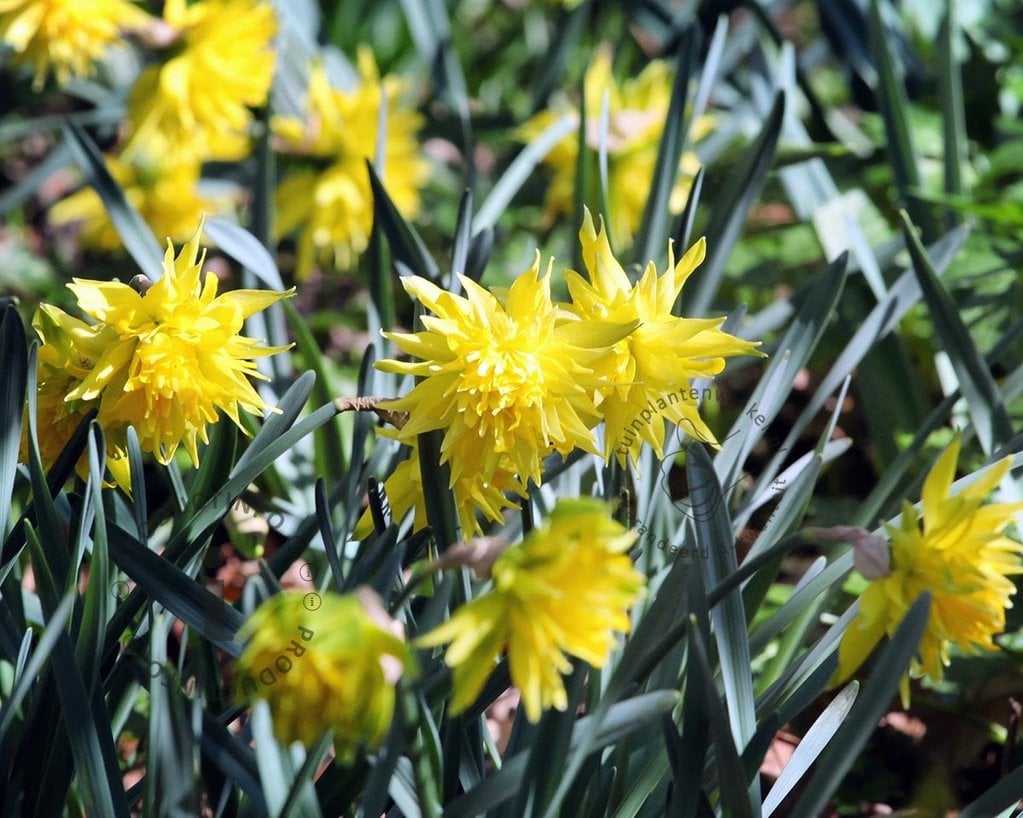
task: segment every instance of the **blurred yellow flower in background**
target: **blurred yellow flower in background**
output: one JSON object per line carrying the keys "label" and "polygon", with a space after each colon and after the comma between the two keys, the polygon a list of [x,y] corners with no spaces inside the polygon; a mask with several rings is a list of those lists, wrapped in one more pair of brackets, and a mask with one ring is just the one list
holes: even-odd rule
{"label": "blurred yellow flower in background", "polygon": [[[932,682],[941,682],[952,644],[965,651],[998,650],[992,637],[1004,631],[1006,610],[1016,589],[1010,577],[1023,572],[1020,559],[1023,546],[1003,532],[1023,510],[1023,502],[981,504],[1009,472],[1012,457],[1005,457],[957,495],[950,495],[960,449],[958,435],[936,462],[924,482],[921,501],[922,513],[905,501],[899,523],[885,526],[890,537],[890,566],[887,574],[873,579],[860,598],[858,615],[849,625],[840,644],[836,681],[844,680],[858,668],[885,635],[892,636],[914,602],[924,590],[931,593],[931,607],[927,627],[910,671],[913,677],[927,676]],[[904,702],[908,700],[908,676],[902,686]]]}
{"label": "blurred yellow flower in background", "polygon": [[[609,113],[607,140],[608,165],[607,218],[616,246],[622,248],[629,247],[641,221],[652,183],[660,141],[667,117],[671,94],[672,76],[669,64],[662,60],[652,60],[638,76],[627,80],[619,87],[613,78],[611,49],[605,45],[598,48],[584,78],[583,89],[586,112],[586,145],[593,153],[593,167],[590,176],[591,187],[584,191],[584,202],[599,202],[596,156],[599,147],[600,119],[606,93]],[[573,212],[575,205],[579,141],[578,131],[579,108],[568,107],[567,111],[577,123],[577,130],[566,136],[549,152],[544,161],[554,174],[546,195],[546,219],[549,227],[559,215]],[[668,204],[673,213],[682,212],[693,178],[701,167],[693,151],[685,151],[680,160],[679,173]],[[565,107],[538,113],[517,132],[521,141],[531,141],[566,113]],[[712,118],[704,115],[691,125],[690,139],[698,141],[712,129]]]}
{"label": "blurred yellow flower in background", "polygon": [[633,284],[611,251],[603,221],[598,234],[587,209],[579,236],[588,279],[569,269],[565,274],[572,300],[571,309],[584,321],[638,322],[637,328],[627,337],[619,340],[594,367],[600,379],[598,406],[606,426],[603,457],[608,460],[614,453],[623,466],[629,456],[636,463],[644,440],[662,457],[665,419],[679,425],[693,438],[716,445],[716,438],[700,416],[698,399],[694,399],[690,385],[694,379],[711,378],[723,370],[726,357],[754,354],[759,343],[742,340],[719,329],[725,319],[685,319],[671,313],[685,282],[703,260],[706,246],[702,237],[675,264],[673,248],[669,245],[667,270],[659,276],[654,263],[650,261],[638,283]]}
{"label": "blurred yellow flower in background", "polygon": [[464,276],[460,278],[466,297],[452,294],[417,276],[402,277],[404,289],[434,314],[421,319],[425,332],[383,334],[399,348],[419,361],[382,360],[376,366],[384,371],[422,378],[407,396],[379,404],[384,409],[409,413],[409,421],[393,436],[410,444],[423,432],[442,429],[441,460],[450,464],[452,489],[462,481],[474,503],[472,485],[492,496],[502,480],[512,483],[516,492],[525,497],[529,480],[540,485],[543,459],[554,450],[565,456],[577,447],[595,452],[595,436],[590,430],[599,420],[591,397],[597,385],[590,364],[635,328],[637,322],[578,321],[551,300],[550,274],[540,275],[538,254],[532,267],[517,278],[507,291],[490,292]]}
{"label": "blurred yellow flower in background", "polygon": [[315,65],[310,73],[306,118],[276,116],[272,123],[277,147],[282,153],[313,160],[313,166],[302,166],[285,177],[277,190],[277,235],[284,236],[298,230],[297,275],[305,280],[316,265],[349,269],[368,245],[373,219],[373,197],[365,160],[376,158],[381,101],[386,100],[384,152],[381,177],[387,192],[404,218],[414,218],[419,208],[419,192],[429,176],[429,164],[422,155],[417,137],[423,118],[401,101],[407,84],[397,77],[380,78],[371,50],[362,47],[358,53],[359,83],[354,89],[332,88],[322,65]]}
{"label": "blurred yellow flower in background", "polygon": [[201,0],[188,6],[184,0],[166,0],[163,19],[175,34],[167,61],[145,68],[129,96],[129,115],[136,139],[147,143],[159,134],[169,143],[171,152],[191,153],[201,159],[236,160],[248,153],[250,125],[253,117],[250,108],[266,104],[274,72],[275,54],[272,43],[277,27],[272,5],[262,0]]}
{"label": "blurred yellow flower in background", "polygon": [[259,340],[240,335],[245,319],[293,293],[256,290],[237,290],[217,295],[218,281],[212,272],[201,277],[203,259],[198,256],[201,225],[176,259],[170,242],[164,259],[164,275],[143,294],[123,283],[75,279],[70,286],[83,312],[115,333],[90,370],[66,396],[66,401],[99,401],[99,423],[108,435],[123,434],[126,425],[135,426],[142,450],[152,452],[161,463],[169,463],[179,445],[184,446],[194,465],[198,466],[198,441],[208,442],[206,425],[217,422],[221,410],[240,427],[239,410],[261,414],[267,407],[247,378],[262,378],[253,359],[281,351],[284,347],[264,347]]}
{"label": "blurred yellow flower in background", "polygon": [[636,539],[636,531],[629,531],[611,517],[608,505],[591,497],[558,501],[548,520],[520,543],[506,549],[492,566],[493,588],[455,610],[448,621],[414,641],[419,648],[450,643],[444,661],[453,671],[452,713],[462,712],[477,699],[497,659],[507,651],[512,682],[520,691],[527,718],[534,723],[547,708],[567,709],[568,701],[561,675],[572,670],[568,655],[602,668],[616,642],[615,633],[628,633],[632,627],[628,612],[644,588],[645,576],[634,568],[626,552]]}
{"label": "blurred yellow flower in background", "polygon": [[[202,193],[199,188],[202,164],[194,154],[175,151],[158,137],[149,145],[133,140],[116,156],[106,156],[106,164],[113,178],[121,187],[128,201],[150,227],[156,236],[167,237],[177,244],[186,241],[194,231],[196,220],[201,213],[214,214],[226,210],[230,202],[229,196],[213,197]],[[50,220],[57,225],[82,221],[80,240],[87,247],[110,251],[123,246],[98,193],[89,185],[55,204],[50,211]]]}
{"label": "blurred yellow flower in background", "polygon": [[[396,681],[405,673],[415,672],[415,659],[404,640],[401,625],[389,617],[374,592],[363,589],[357,594],[283,592],[270,597],[255,611],[238,634],[247,644],[236,666],[237,689],[250,704],[263,698],[270,706],[275,734],[282,743],[301,742],[310,747],[328,730],[334,730],[334,746],[342,761],[352,761],[360,747],[376,748],[383,741],[394,717]],[[318,607],[310,611],[309,597],[315,598]]]}
{"label": "blurred yellow flower in background", "polygon": [[97,61],[101,59],[107,48],[121,39],[121,28],[145,25],[150,18],[144,11],[126,0],[0,0],[0,37],[14,52],[13,60],[16,65],[29,65],[34,72],[33,89],[41,90],[48,75],[52,72],[60,85],[65,85],[74,77],[87,77],[93,73]]}

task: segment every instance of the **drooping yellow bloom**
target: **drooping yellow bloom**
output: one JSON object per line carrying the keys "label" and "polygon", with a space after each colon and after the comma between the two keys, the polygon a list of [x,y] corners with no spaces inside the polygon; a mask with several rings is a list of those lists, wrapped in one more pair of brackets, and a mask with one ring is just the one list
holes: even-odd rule
{"label": "drooping yellow bloom", "polygon": [[[885,526],[891,539],[888,575],[875,577],[859,599],[859,612],[846,631],[840,646],[837,680],[844,680],[860,666],[885,634],[892,637],[910,607],[924,590],[931,594],[930,616],[910,674],[915,677],[924,676],[939,683],[949,662],[949,645],[968,651],[998,649],[992,637],[1002,632],[1015,587],[1009,576],[1023,572],[1020,561],[1023,545],[1003,533],[1015,516],[1023,512],[1023,502],[981,504],[1010,470],[1011,457],[1006,457],[957,495],[950,495],[961,445],[958,436],[936,462],[923,484],[921,512],[905,501],[899,524]],[[903,682],[903,700],[908,699],[908,678]]]}
{"label": "drooping yellow bloom", "polygon": [[634,568],[626,552],[637,537],[613,519],[606,504],[592,498],[559,501],[543,527],[533,531],[521,543],[508,548],[492,565],[493,588],[456,610],[448,621],[415,641],[424,648],[450,642],[444,662],[453,669],[454,689],[451,712],[462,712],[476,700],[498,657],[507,651],[512,682],[519,688],[527,717],[534,723],[550,706],[564,711],[568,702],[561,675],[573,669],[568,655],[602,668],[616,642],[615,632],[628,633],[631,626],[628,611],[643,589],[646,578]]}
{"label": "drooping yellow bloom", "polygon": [[406,291],[435,314],[421,318],[426,331],[415,333],[385,333],[402,351],[420,360],[412,362],[385,360],[376,365],[384,371],[416,376],[422,379],[406,397],[379,404],[388,410],[409,412],[409,420],[394,436],[410,444],[421,433],[442,429],[441,461],[450,464],[452,489],[465,479],[482,491],[490,491],[511,474],[516,492],[524,497],[529,480],[540,485],[542,460],[554,450],[565,456],[577,447],[595,452],[595,437],[590,429],[599,421],[591,397],[597,385],[591,365],[634,328],[638,322],[579,321],[552,302],[549,274],[540,276],[538,255],[532,267],[516,279],[502,300],[466,277],[460,278],[466,297],[445,292],[424,279],[412,276],[401,279]]}
{"label": "drooping yellow bloom", "polygon": [[[599,147],[601,110],[607,95],[608,220],[617,247],[631,246],[633,236],[640,224],[651,186],[660,142],[668,112],[672,83],[670,66],[663,60],[652,60],[637,77],[625,81],[619,89],[613,77],[611,50],[600,46],[584,78],[583,90],[586,110],[586,144],[596,158]],[[571,212],[575,205],[579,140],[577,130],[562,139],[544,160],[554,174],[546,198],[547,219],[551,224],[557,216]],[[701,166],[694,153],[686,150],[681,157],[678,175],[668,203],[672,212],[679,213],[684,207],[692,180]],[[539,113],[520,129],[519,138],[529,142],[567,113],[578,123],[579,110],[571,107],[566,110],[550,110]],[[595,157],[589,175],[591,187],[584,192],[584,201],[599,202],[597,164]],[[692,140],[699,140],[711,130],[712,119],[704,115],[692,125]]]}
{"label": "drooping yellow bloom", "polygon": [[395,685],[403,673],[415,671],[414,657],[403,640],[401,625],[389,618],[374,593],[366,590],[353,594],[282,592],[271,597],[256,610],[239,633],[239,639],[249,640],[237,664],[237,691],[250,703],[263,698],[270,705],[275,733],[284,744],[299,740],[310,747],[328,730],[334,730],[334,745],[341,760],[350,761],[362,745],[374,749],[384,740],[394,716]]}
{"label": "drooping yellow bloom", "polygon": [[742,340],[719,329],[724,319],[687,319],[674,316],[671,311],[686,280],[704,259],[705,243],[702,238],[690,248],[676,264],[670,244],[667,270],[659,276],[653,261],[648,264],[639,282],[633,285],[611,251],[604,225],[597,234],[588,210],[579,234],[588,280],[572,270],[565,273],[572,300],[571,309],[585,321],[639,322],[636,330],[616,344],[594,367],[599,377],[599,408],[606,426],[604,457],[609,460],[613,451],[623,466],[630,455],[634,463],[645,440],[663,457],[664,419],[680,425],[693,438],[716,445],[716,439],[698,413],[698,395],[690,385],[693,379],[711,377],[723,371],[726,357],[756,353],[757,343]]}
{"label": "drooping yellow bloom", "polygon": [[273,77],[275,54],[271,44],[277,28],[272,5],[264,0],[203,0],[187,5],[185,0],[168,0],[164,5],[164,20],[177,35],[170,58],[143,71],[129,97],[129,114],[137,139],[148,143],[158,133],[171,144],[173,152],[192,153],[202,159],[234,160],[247,153],[252,115],[250,108],[265,105]]}
{"label": "drooping yellow bloom", "polygon": [[[197,214],[222,212],[228,203],[225,196],[214,198],[200,192],[201,161],[192,153],[175,151],[161,139],[156,139],[153,145],[143,145],[134,139],[119,156],[106,157],[107,167],[124,192],[127,199],[157,236],[167,237],[176,243],[184,242],[193,234]],[[122,243],[97,192],[91,187],[86,187],[57,203],[50,211],[50,218],[56,225],[82,221],[81,241],[85,246],[109,251],[122,247]]]}
{"label": "drooping yellow bloom", "polygon": [[366,162],[377,154],[381,100],[386,100],[384,152],[381,179],[402,216],[413,219],[419,209],[419,192],[429,176],[429,164],[422,156],[416,134],[422,123],[422,117],[402,102],[406,84],[396,77],[380,78],[372,53],[364,47],[358,54],[359,85],[347,91],[331,87],[321,64],[313,67],[309,81],[307,118],[276,116],[272,123],[280,151],[313,161],[286,177],[277,191],[277,233],[282,236],[298,230],[297,275],[304,280],[316,264],[348,268],[367,247],[373,219],[373,199]]}
{"label": "drooping yellow bloom", "polygon": [[164,275],[142,295],[127,284],[76,279],[70,287],[86,315],[115,331],[116,340],[106,346],[88,374],[67,394],[67,401],[99,401],[99,422],[108,435],[122,433],[128,424],[136,428],[142,450],[152,452],[162,463],[169,463],[179,445],[184,445],[194,465],[198,465],[198,441],[208,442],[206,426],[217,421],[220,410],[240,426],[239,409],[259,414],[267,407],[247,378],[262,378],[253,359],[284,350],[263,346],[259,340],[240,335],[244,320],[294,292],[238,290],[217,295],[218,281],[213,273],[200,274],[205,254],[199,258],[200,227],[175,260],[170,242],[164,260]]}
{"label": "drooping yellow bloom", "polygon": [[[116,331],[106,325],[89,325],[53,306],[44,304],[36,312],[32,324],[42,343],[37,352],[37,381],[36,406],[40,455],[43,465],[47,468],[56,461],[77,428],[89,411],[98,406],[98,400],[69,399],[68,395],[75,390],[90,373],[106,349],[117,341]],[[117,482],[122,485],[129,485],[127,454],[114,437],[107,436],[107,463]],[[25,418],[19,460],[28,463],[28,422]],[[83,480],[88,478],[88,453],[84,451],[75,468]]]}
{"label": "drooping yellow bloom", "polygon": [[60,85],[64,85],[73,77],[88,77],[108,47],[120,40],[120,28],[144,25],[149,19],[147,14],[127,0],[0,0],[0,39],[12,48],[14,64],[31,66],[34,72],[33,89],[40,90],[51,70]]}

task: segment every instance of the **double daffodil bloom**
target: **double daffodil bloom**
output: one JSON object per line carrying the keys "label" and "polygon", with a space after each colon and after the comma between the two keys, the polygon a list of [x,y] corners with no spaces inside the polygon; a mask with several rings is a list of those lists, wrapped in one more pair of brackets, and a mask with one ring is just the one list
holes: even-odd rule
{"label": "double daffodil bloom", "polygon": [[[422,155],[416,133],[422,124],[422,117],[402,101],[407,85],[396,77],[380,78],[372,53],[364,47],[358,54],[359,82],[353,89],[332,88],[322,65],[315,65],[310,73],[306,118],[276,116],[272,123],[278,150],[299,160],[297,169],[286,176],[277,191],[277,233],[282,236],[298,231],[297,275],[304,280],[317,264],[327,269],[332,265],[347,270],[367,247],[373,222],[374,200],[365,161],[375,159],[379,146],[384,149],[378,165],[388,195],[405,218],[413,218],[419,210],[419,192],[429,176],[429,165]],[[378,139],[381,106],[385,106],[385,134],[383,140]]]}
{"label": "double daffodil bloom", "polygon": [[[1010,577],[1023,571],[1020,561],[1023,545],[1005,534],[1005,530],[1023,510],[1023,502],[981,504],[1010,470],[1011,457],[1004,458],[957,495],[950,495],[961,443],[958,436],[938,459],[923,484],[921,512],[905,501],[899,524],[885,526],[890,539],[889,567],[872,581],[859,600],[859,612],[846,631],[839,648],[838,682],[853,674],[885,635],[892,636],[912,604],[924,590],[931,594],[930,616],[910,675],[927,677],[934,682],[941,682],[952,644],[965,651],[998,649],[992,638],[1005,629],[1005,612],[1016,589]],[[903,700],[908,701],[908,677],[903,680]]]}
{"label": "double daffodil bloom", "polygon": [[[408,422],[393,436],[412,445],[420,433],[442,429],[441,462],[450,464],[450,485],[459,501],[464,500],[494,517],[503,506],[499,495],[508,488],[525,497],[529,481],[541,484],[543,458],[554,451],[566,455],[577,447],[596,452],[593,427],[600,420],[592,401],[597,385],[592,365],[637,326],[638,321],[580,321],[552,301],[549,274],[540,276],[539,255],[531,268],[517,278],[508,291],[488,291],[466,277],[459,279],[467,295],[454,295],[419,277],[403,277],[403,287],[434,314],[422,317],[425,332],[384,334],[404,352],[418,359],[412,362],[385,360],[376,365],[384,371],[417,376],[422,379],[406,397],[379,404],[387,410],[410,413]],[[472,510],[462,516],[467,532],[479,530]]]}
{"label": "double daffodil bloom", "polygon": [[684,284],[705,258],[705,240],[698,240],[676,264],[670,244],[667,270],[660,275],[651,261],[638,282],[634,285],[613,255],[603,223],[598,234],[588,210],[579,234],[588,278],[567,270],[566,277],[572,298],[571,310],[585,321],[606,321],[638,324],[635,330],[620,340],[593,366],[599,380],[598,405],[606,427],[603,456],[608,459],[614,454],[624,466],[628,457],[635,461],[645,440],[663,457],[664,419],[679,425],[690,437],[717,446],[715,437],[700,415],[698,401],[690,384],[696,379],[712,378],[724,369],[726,357],[757,354],[758,342],[745,341],[719,329],[725,319],[687,319],[673,315],[672,310]]}
{"label": "double daffodil bloom", "polygon": [[184,0],[165,0],[163,19],[172,33],[170,57],[164,62],[144,69],[129,97],[129,115],[136,139],[147,143],[158,135],[169,143],[171,152],[192,154],[203,160],[238,160],[248,153],[252,108],[266,104],[273,76],[275,60],[273,41],[277,28],[272,4],[263,0],[204,0],[189,4]]}
{"label": "double daffodil bloom", "polygon": [[396,683],[404,673],[415,672],[415,659],[404,641],[400,624],[389,617],[374,592],[363,590],[355,594],[282,592],[271,597],[256,610],[239,633],[239,638],[248,642],[236,668],[236,690],[249,704],[263,698],[269,703],[275,734],[282,743],[299,741],[310,747],[329,729],[334,731],[334,745],[341,760],[352,761],[360,747],[376,748],[383,741],[394,718]]}
{"label": "double daffodil bloom", "polygon": [[461,712],[471,705],[478,697],[499,656],[507,653],[512,682],[518,687],[528,720],[536,722],[547,708],[567,709],[568,701],[561,675],[572,670],[571,656],[602,668],[617,642],[615,633],[629,633],[632,624],[628,612],[644,588],[645,577],[635,569],[626,552],[637,537],[612,518],[607,504],[593,498],[560,500],[543,526],[530,533],[521,543],[508,547],[492,565],[493,588],[457,609],[448,621],[416,640],[416,646],[427,647],[449,643],[444,661],[453,671],[452,712]]}
{"label": "double daffodil bloom", "polygon": [[84,78],[92,74],[97,63],[109,47],[120,41],[122,29],[146,25],[150,19],[144,11],[126,0],[0,0],[0,39],[12,49],[14,64],[30,65],[34,71],[33,88],[40,91],[49,73],[54,74],[59,85],[66,85],[73,77]]}

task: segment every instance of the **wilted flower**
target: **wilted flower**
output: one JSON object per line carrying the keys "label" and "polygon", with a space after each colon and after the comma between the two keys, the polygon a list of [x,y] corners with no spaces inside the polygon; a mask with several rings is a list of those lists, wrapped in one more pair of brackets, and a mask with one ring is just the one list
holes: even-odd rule
{"label": "wilted flower", "polygon": [[638,322],[638,326],[630,335],[618,341],[594,367],[600,379],[598,408],[606,425],[604,457],[609,459],[613,451],[623,465],[630,454],[635,462],[644,439],[662,457],[664,440],[663,418],[679,425],[693,438],[716,445],[715,437],[700,416],[690,385],[693,379],[709,378],[723,371],[726,357],[756,353],[757,342],[744,341],[719,329],[724,319],[688,319],[675,316],[671,311],[686,280],[703,260],[705,243],[701,238],[675,264],[673,249],[669,244],[668,270],[658,276],[655,264],[650,261],[640,281],[634,285],[613,255],[603,224],[598,235],[588,210],[579,234],[588,280],[573,271],[565,272],[575,314],[586,321]]}
{"label": "wilted flower", "polygon": [[378,145],[381,101],[386,101],[381,179],[397,208],[407,219],[415,216],[419,207],[419,191],[428,177],[429,165],[421,155],[416,133],[423,118],[401,102],[406,83],[395,77],[380,78],[371,52],[365,47],[358,52],[360,83],[352,89],[332,88],[322,65],[313,66],[309,81],[306,118],[275,116],[272,125],[280,151],[311,160],[306,166],[286,176],[277,191],[277,231],[280,236],[299,230],[297,269],[299,278],[307,277],[316,263],[349,268],[367,246],[373,221],[373,197],[365,160],[374,158]]}
{"label": "wilted flower", "polygon": [[150,19],[145,12],[125,0],[0,0],[0,39],[13,49],[15,64],[31,65],[34,72],[33,88],[40,91],[48,74],[52,71],[60,85],[66,85],[72,77],[88,77],[109,46],[119,41],[121,28],[145,24]]}
{"label": "wilted flower", "polygon": [[270,706],[275,734],[282,743],[300,741],[310,747],[328,730],[334,730],[334,746],[342,760],[351,760],[362,745],[373,749],[384,740],[394,716],[396,683],[403,673],[414,672],[414,658],[403,639],[401,625],[388,617],[374,592],[366,590],[353,594],[282,592],[271,597],[256,610],[239,633],[239,638],[248,642],[235,670],[240,678],[236,688],[249,703],[264,698]]}
{"label": "wilted flower", "polygon": [[201,277],[203,259],[198,256],[201,225],[176,259],[170,242],[164,260],[164,275],[143,294],[123,283],[75,279],[70,287],[84,313],[114,331],[87,375],[66,396],[67,402],[99,400],[99,423],[109,435],[121,434],[129,423],[137,429],[142,449],[153,453],[162,463],[169,463],[179,445],[184,445],[194,465],[198,465],[197,441],[208,442],[206,425],[217,421],[220,410],[240,426],[239,409],[259,414],[267,407],[247,378],[262,378],[253,359],[279,352],[285,347],[264,347],[259,340],[239,335],[245,319],[293,293],[240,289],[217,296],[218,280],[211,272]]}
{"label": "wilted flower", "polygon": [[477,699],[498,657],[507,651],[512,682],[519,688],[527,717],[534,723],[551,706],[563,711],[569,703],[561,676],[572,669],[569,655],[602,668],[616,642],[615,632],[627,633],[632,625],[627,611],[641,593],[645,580],[625,553],[636,539],[636,532],[627,530],[610,516],[608,505],[590,497],[572,500],[559,500],[546,523],[518,544],[507,548],[492,566],[493,588],[454,611],[449,620],[415,641],[418,646],[428,647],[449,643],[444,662],[453,669],[454,689],[451,712],[462,712]]}
{"label": "wilted flower", "polygon": [[[175,242],[184,242],[193,234],[197,213],[213,213],[224,209],[226,201],[201,194],[199,189],[201,162],[193,153],[174,151],[162,138],[156,138],[150,146],[133,139],[118,156],[107,156],[106,164],[114,180],[119,184],[128,200],[157,236],[168,237]],[[123,244],[98,194],[90,185],[57,203],[50,209],[50,220],[56,224],[82,222],[81,242],[87,247],[113,251]]]}
{"label": "wilted flower", "polygon": [[249,108],[265,105],[273,77],[275,54],[271,43],[277,29],[272,5],[262,0],[202,0],[189,5],[183,0],[167,0],[164,5],[164,20],[176,34],[170,56],[165,62],[145,68],[129,97],[129,115],[137,138],[146,143],[160,133],[172,146],[174,152],[191,153],[202,159],[239,159],[247,152],[252,114]]}
{"label": "wilted flower", "polygon": [[[586,110],[586,144],[596,158],[600,139],[600,117],[606,93],[609,114],[607,134],[608,176],[607,205],[610,227],[618,248],[629,246],[641,220],[650,192],[661,138],[668,113],[672,83],[670,66],[663,60],[652,60],[637,77],[625,81],[620,89],[613,78],[611,49],[601,46],[586,73],[583,90]],[[576,130],[562,139],[547,155],[545,163],[554,173],[546,198],[547,218],[551,223],[558,215],[572,212],[575,206],[579,141]],[[672,190],[669,205],[672,212],[682,212],[692,181],[700,166],[694,153],[687,151],[681,157],[678,176]],[[565,114],[565,110],[547,110],[533,117],[518,133],[522,140],[531,141]],[[598,174],[595,157],[590,174],[592,189],[584,191],[584,201],[597,202]],[[711,129],[710,117],[702,117],[693,124],[691,136],[696,141]],[[579,109],[568,108],[567,112],[578,122]]]}
{"label": "wilted flower", "polygon": [[461,481],[468,500],[480,506],[472,488],[493,493],[505,477],[514,481],[514,489],[524,497],[529,480],[540,485],[543,458],[553,451],[566,455],[577,447],[595,452],[595,438],[590,429],[598,420],[591,397],[597,385],[590,364],[631,331],[638,322],[578,321],[552,302],[549,275],[539,275],[539,255],[531,268],[517,278],[501,299],[464,276],[460,279],[467,296],[449,294],[422,278],[408,275],[401,280],[405,290],[435,314],[421,318],[425,332],[384,334],[404,352],[420,360],[411,363],[385,359],[377,365],[381,370],[422,378],[406,397],[379,404],[385,408],[409,412],[409,419],[394,436],[411,444],[423,432],[442,429],[441,460],[450,464],[452,489]]}
{"label": "wilted flower", "polygon": [[[928,624],[910,671],[913,677],[925,676],[938,683],[949,660],[949,646],[953,644],[965,651],[998,649],[992,638],[1003,631],[1015,586],[1009,576],[1023,572],[1019,559],[1023,546],[1002,532],[1023,509],[1023,502],[980,504],[1010,470],[1011,456],[1001,460],[978,479],[954,496],[950,495],[961,443],[958,436],[939,458],[923,483],[921,513],[904,501],[900,523],[886,526],[891,541],[889,573],[873,580],[859,599],[859,612],[844,634],[839,651],[838,681],[846,678],[860,666],[884,635],[892,636],[915,600],[926,590],[932,595]],[[903,681],[903,700],[908,699],[908,678]]]}

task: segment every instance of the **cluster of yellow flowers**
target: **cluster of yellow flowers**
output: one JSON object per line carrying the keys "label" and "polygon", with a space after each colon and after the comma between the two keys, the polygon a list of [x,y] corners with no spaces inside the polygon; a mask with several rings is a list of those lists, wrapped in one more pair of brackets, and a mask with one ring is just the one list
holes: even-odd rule
{"label": "cluster of yellow flowers", "polygon": [[[452,713],[462,712],[476,701],[497,660],[507,653],[512,681],[519,688],[527,717],[535,723],[549,707],[565,710],[569,704],[561,675],[573,669],[568,655],[602,668],[616,643],[615,633],[628,633],[632,627],[628,612],[645,585],[645,577],[634,568],[626,552],[637,536],[612,519],[608,505],[592,498],[559,501],[546,522],[519,543],[505,548],[491,564],[492,587],[462,607],[445,623],[414,640],[415,647],[426,648],[451,642],[444,661],[453,671]],[[382,741],[394,716],[395,686],[403,672],[415,671],[416,664],[398,623],[388,618],[374,593],[363,591],[356,595],[327,594],[314,615],[304,607],[302,593],[276,594],[256,610],[239,635],[250,640],[237,665],[238,676],[263,682],[239,686],[243,696],[251,701],[262,697],[271,704],[276,734],[283,741],[315,742],[327,729],[332,730],[339,755],[348,758],[359,745],[376,746]]]}
{"label": "cluster of yellow flowers", "polygon": [[[442,429],[441,462],[450,464],[450,480],[464,533],[481,531],[476,511],[496,522],[511,504],[507,491],[526,497],[529,483],[541,484],[543,459],[553,451],[565,455],[578,448],[624,463],[636,459],[645,440],[663,457],[664,420],[680,423],[697,438],[715,445],[714,435],[699,416],[697,401],[678,383],[721,373],[727,357],[756,353],[757,342],[744,341],[719,329],[723,319],[685,319],[672,312],[686,280],[704,258],[704,241],[697,242],[676,264],[670,246],[668,269],[660,275],[651,261],[635,285],[613,255],[603,224],[598,234],[588,211],[579,234],[587,276],[566,272],[572,302],[553,302],[549,274],[539,274],[539,259],[506,290],[486,290],[463,276],[464,297],[449,293],[416,276],[402,279],[405,289],[435,314],[423,317],[424,332],[384,334],[402,350],[419,361],[381,360],[379,369],[421,378],[407,397],[382,403],[382,408],[409,413],[409,421],[391,435],[412,448],[412,457],[402,463],[384,485],[396,517],[415,507],[417,528],[425,526],[417,438],[422,433]],[[604,421],[604,444],[600,446],[593,428]],[[366,515],[355,533],[365,535],[371,522]]]}
{"label": "cluster of yellow flowers", "polygon": [[[191,234],[198,213],[222,211],[233,197],[205,195],[199,188],[202,164],[211,160],[237,160],[248,153],[253,116],[250,108],[266,104],[274,71],[276,20],[268,0],[202,0],[188,5],[184,0],[166,0],[161,20],[122,0],[13,0],[0,4],[0,37],[14,48],[15,60],[34,64],[36,88],[42,85],[51,69],[60,84],[91,75],[108,47],[128,32],[158,50],[158,60],[144,69],[129,93],[127,140],[105,160],[127,198],[159,236],[182,242]],[[89,246],[111,251],[121,245],[96,192],[88,187],[57,203],[50,212],[53,223],[83,222],[82,242]]]}
{"label": "cluster of yellow flowers", "polygon": [[195,465],[199,465],[198,442],[208,442],[206,425],[217,422],[220,410],[240,426],[239,409],[259,414],[267,407],[247,378],[262,378],[253,359],[282,351],[283,347],[264,347],[259,340],[240,335],[244,320],[294,292],[239,290],[218,295],[218,280],[212,272],[201,275],[205,254],[199,255],[200,227],[175,259],[170,241],[163,264],[163,276],[142,293],[127,284],[76,279],[69,285],[90,324],[48,304],[41,306],[32,323],[43,342],[38,354],[37,374],[39,427],[47,430],[39,442],[44,463],[55,461],[80,421],[94,408],[107,440],[107,464],[118,485],[130,486],[125,446],[127,426],[135,427],[143,451],[152,452],[161,463],[168,463],[181,444]]}
{"label": "cluster of yellow flowers", "polygon": [[[123,0],[0,0],[0,38],[13,48],[16,61],[35,66],[35,87],[40,87],[52,70],[60,84],[92,74],[107,48],[129,33],[158,50],[159,60],[144,69],[129,93],[127,140],[106,159],[111,174],[156,235],[183,242],[190,235],[198,212],[224,212],[237,196],[231,191],[216,196],[199,188],[205,161],[237,161],[250,153],[253,111],[267,103],[275,66],[276,18],[269,0],[166,0],[160,20]],[[271,123],[279,151],[304,160],[298,170],[284,179],[278,191],[277,235],[298,234],[298,276],[305,279],[317,263],[348,268],[366,247],[372,223],[373,204],[365,161],[376,159],[378,123],[385,121],[384,157],[379,157],[382,177],[396,205],[405,217],[414,217],[429,170],[415,137],[422,119],[404,104],[405,83],[394,77],[380,79],[371,51],[362,49],[358,59],[360,82],[352,89],[331,88],[322,64],[313,65],[309,82],[307,118],[276,116]],[[54,224],[83,222],[82,240],[87,246],[111,251],[121,244],[96,191],[86,187],[57,203],[49,213]]]}

